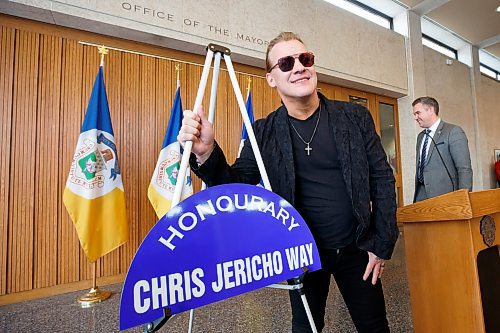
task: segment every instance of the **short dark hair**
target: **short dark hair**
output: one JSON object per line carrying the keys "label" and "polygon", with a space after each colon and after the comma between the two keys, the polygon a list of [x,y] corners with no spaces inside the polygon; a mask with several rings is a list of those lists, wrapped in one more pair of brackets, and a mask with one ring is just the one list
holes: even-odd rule
{"label": "short dark hair", "polygon": [[435,98],[426,96],[427,97],[420,97],[414,100],[412,104],[412,106],[415,106],[417,104],[421,103],[421,104],[429,107],[433,107],[436,115],[440,114],[439,113],[439,104]]}
{"label": "short dark hair", "polygon": [[281,32],[278,36],[271,40],[267,48],[266,55],[266,72],[269,72],[273,64],[270,63],[269,54],[273,47],[277,44],[281,42],[287,41],[296,40],[304,44],[304,43],[298,35],[292,32]]}

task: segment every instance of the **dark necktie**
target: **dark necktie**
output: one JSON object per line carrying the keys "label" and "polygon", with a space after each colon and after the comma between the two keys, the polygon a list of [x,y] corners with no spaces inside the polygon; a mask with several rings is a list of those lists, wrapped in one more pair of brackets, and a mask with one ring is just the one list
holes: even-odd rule
{"label": "dark necktie", "polygon": [[419,166],[418,171],[418,179],[419,183],[424,183],[423,171],[425,166],[427,150],[427,147],[430,130],[426,129],[424,132],[425,138],[423,143]]}

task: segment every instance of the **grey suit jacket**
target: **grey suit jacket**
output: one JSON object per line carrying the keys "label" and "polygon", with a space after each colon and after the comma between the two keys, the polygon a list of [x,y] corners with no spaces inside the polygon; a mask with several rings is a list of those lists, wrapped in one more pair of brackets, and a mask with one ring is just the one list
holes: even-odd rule
{"label": "grey suit jacket", "polygon": [[[460,189],[467,189],[472,192],[472,177],[473,175],[467,137],[461,127],[441,121],[432,140],[428,143],[430,144],[428,155],[423,174],[424,178],[424,184],[428,199],[433,197]],[[415,184],[418,184],[417,176],[421,144],[425,136],[424,130],[418,135],[416,149],[416,167]],[[414,200],[416,199],[418,186],[416,186]],[[442,160],[439,155],[440,152]]]}

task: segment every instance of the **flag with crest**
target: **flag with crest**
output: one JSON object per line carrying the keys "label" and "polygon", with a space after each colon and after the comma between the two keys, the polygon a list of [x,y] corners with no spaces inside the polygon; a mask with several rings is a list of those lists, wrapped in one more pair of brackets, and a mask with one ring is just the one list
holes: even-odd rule
{"label": "flag with crest", "polygon": [[[170,210],[176,184],[177,184],[180,165],[182,155],[180,143],[176,140],[182,123],[182,104],[180,94],[180,84],[178,79],[177,84],[177,88],[166,133],[155,169],[148,190],[148,197],[158,217],[161,218]],[[181,197],[181,201],[193,193],[191,181],[190,170],[188,169],[186,173],[186,178]]]}
{"label": "flag with crest", "polygon": [[128,227],[124,191],[110,115],[108,103],[103,76],[103,62],[102,60],[96,77],[77,144],[63,196],[63,202],[76,228],[80,243],[90,262],[94,261],[125,243],[128,239]]}

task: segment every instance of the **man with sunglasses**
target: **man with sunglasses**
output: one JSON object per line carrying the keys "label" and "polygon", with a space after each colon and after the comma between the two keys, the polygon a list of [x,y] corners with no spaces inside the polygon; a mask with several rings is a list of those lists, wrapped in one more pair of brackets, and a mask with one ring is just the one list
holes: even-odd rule
{"label": "man with sunglasses", "polygon": [[[350,313],[358,332],[389,332],[385,304],[380,278],[384,269],[384,260],[390,259],[398,236],[396,220],[395,181],[370,114],[366,108],[357,104],[329,100],[317,91],[317,77],[314,65],[314,54],[308,51],[299,37],[292,32],[283,32],[270,42],[266,55],[267,83],[280,94],[283,104],[264,119],[256,121],[253,127],[273,191],[291,203],[300,212],[313,234],[321,257],[322,269],[305,275],[303,281],[305,293],[318,331],[323,329],[326,304],[331,276],[333,275]],[[190,161],[191,169],[209,186],[234,182],[259,184],[260,175],[250,143],[246,141],[239,157],[232,166],[228,165],[222,151],[215,141],[213,128],[200,108],[198,115],[186,110],[178,138],[179,142],[194,141]],[[292,329],[294,333],[311,331],[299,294],[293,290],[290,294],[292,309]]]}

